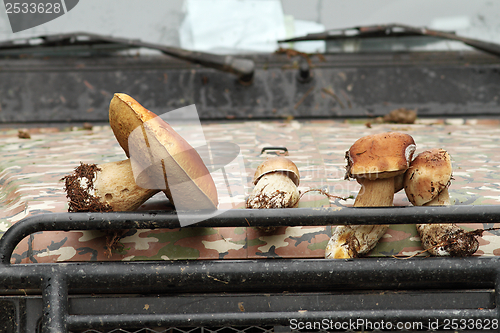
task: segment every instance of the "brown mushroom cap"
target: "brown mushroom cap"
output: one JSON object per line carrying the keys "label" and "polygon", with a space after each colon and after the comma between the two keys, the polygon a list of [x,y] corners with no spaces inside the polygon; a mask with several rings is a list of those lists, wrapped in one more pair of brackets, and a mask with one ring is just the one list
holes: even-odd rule
{"label": "brown mushroom cap", "polygon": [[432,201],[438,194],[448,187],[452,176],[452,170],[451,159],[447,151],[443,149],[436,148],[419,153],[412,162],[404,177],[405,191],[409,200],[413,205],[420,206]]}
{"label": "brown mushroom cap", "polygon": [[206,166],[196,150],[169,125],[154,113],[146,109],[131,97],[125,94],[116,93],[111,101],[109,111],[109,119],[111,127],[120,145],[131,159],[133,167],[139,165],[141,170],[147,170],[150,179],[149,184],[163,190],[178,209],[205,209],[217,207],[218,203],[217,191],[213,180]]}
{"label": "brown mushroom cap", "polygon": [[119,93],[115,93],[110,103],[109,112],[109,122],[113,132],[118,142],[129,158],[129,152],[128,143],[129,137],[132,131],[146,122],[157,117],[156,114],[148,110],[127,94]]}
{"label": "brown mushroom cap", "polygon": [[351,178],[366,178],[372,180],[377,179],[394,177],[405,172],[409,166],[412,157],[416,147],[413,138],[407,134],[395,132],[390,132],[366,136],[357,140],[346,153],[346,157],[348,161],[346,179]]}
{"label": "brown mushroom cap", "polygon": [[274,172],[278,172],[286,174],[294,183],[298,187],[300,180],[299,172],[297,166],[290,160],[286,158],[281,156],[276,156],[278,157],[273,157],[266,160],[258,166],[254,175],[253,182],[255,186],[260,178],[266,174]]}

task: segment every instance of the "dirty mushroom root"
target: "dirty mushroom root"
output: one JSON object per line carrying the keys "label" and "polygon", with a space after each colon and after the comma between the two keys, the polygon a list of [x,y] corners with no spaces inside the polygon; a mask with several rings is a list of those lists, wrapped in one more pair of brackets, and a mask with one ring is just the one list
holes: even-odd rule
{"label": "dirty mushroom root", "polygon": [[[409,201],[416,206],[434,206],[451,205],[448,190],[452,177],[452,168],[450,156],[446,150],[437,148],[425,151],[416,156],[412,162],[404,177],[404,188]],[[425,250],[431,254],[437,256],[471,256],[477,251],[479,244],[474,233],[466,232],[456,224],[450,223],[444,224],[417,224],[416,227],[421,239],[422,245]]]}
{"label": "dirty mushroom root", "polygon": [[247,208],[261,209],[264,208],[293,208],[298,206],[300,195],[297,187],[299,183],[299,173],[295,164],[290,160],[284,157],[274,157],[263,162],[257,169],[255,173],[253,182],[255,186],[246,203]]}
{"label": "dirty mushroom root", "polygon": [[[354,178],[362,186],[354,202],[354,207],[374,207],[393,206],[394,193],[402,188],[401,177],[408,168],[416,147],[413,139],[410,135],[396,132],[390,132],[366,136],[357,140],[346,153],[347,164],[345,179]],[[350,258],[364,254],[373,249],[388,229],[390,225],[374,225],[370,226],[358,225],[351,226],[337,226],[332,233],[332,237],[328,243],[325,252],[325,258]]]}
{"label": "dirty mushroom root", "polygon": [[421,224],[417,226],[417,230],[420,236],[423,248],[427,250],[430,254],[437,256],[456,256],[461,257],[473,255],[478,249],[479,244],[474,233],[467,232],[461,228],[454,224]]}
{"label": "dirty mushroom root", "polygon": [[65,184],[65,190],[69,199],[68,208],[68,212],[98,212],[121,211],[133,211],[160,190],[146,189],[137,186],[132,171],[129,159],[123,161],[100,164],[100,165],[83,163],[75,169],[73,173],[62,178]]}

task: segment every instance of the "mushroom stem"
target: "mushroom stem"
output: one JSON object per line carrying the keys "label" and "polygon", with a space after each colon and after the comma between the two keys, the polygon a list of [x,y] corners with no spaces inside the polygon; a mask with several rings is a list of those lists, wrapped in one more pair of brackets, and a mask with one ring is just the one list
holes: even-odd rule
{"label": "mushroom stem", "polygon": [[65,187],[66,192],[69,199],[69,212],[94,212],[117,211],[131,211],[136,209],[160,190],[153,189],[147,189],[139,187],[136,183],[132,170],[130,159],[121,161],[106,163],[98,165],[94,164],[82,164],[76,168],[72,174],[64,177]]}
{"label": "mushroom stem", "polygon": [[[445,224],[417,224],[416,228],[420,236],[423,248],[432,255],[437,256],[470,256],[477,251],[479,244],[474,235],[466,232],[456,224],[450,223]],[[451,205],[447,187],[431,201],[423,205],[426,206],[434,206]]]}
{"label": "mushroom stem", "polygon": [[[361,254],[366,253],[375,247],[379,240],[385,233],[388,229],[390,225],[354,225],[346,226],[342,225],[336,227],[328,244],[325,251],[325,258],[341,259],[357,257]],[[392,206],[395,187],[393,177],[389,178],[371,180],[364,178],[358,178],[358,181],[362,186],[355,200],[354,207],[361,207]]]}
{"label": "mushroom stem", "polygon": [[381,206],[392,206],[395,188],[394,179],[392,176],[391,178],[387,178],[371,180],[364,178],[359,178],[358,181],[362,186],[356,198],[354,203],[354,207]]}
{"label": "mushroom stem", "polygon": [[293,181],[291,180],[289,176],[282,172],[272,172],[261,177],[258,181],[247,201],[246,206],[248,208],[260,209],[265,208],[295,208],[298,204],[300,195],[297,187]]}
{"label": "mushroom stem", "polygon": [[399,175],[395,177],[394,178],[394,193],[396,193],[400,191],[404,188],[404,173]]}
{"label": "mushroom stem", "polygon": [[[421,153],[415,157],[405,175],[404,180],[404,186],[406,194],[410,202],[415,206],[439,206],[451,204],[449,196],[448,187],[450,183],[452,172],[451,158],[447,152],[443,149],[431,149]],[[441,256],[469,256],[477,251],[479,244],[473,233],[467,232],[455,224],[451,223],[443,224],[417,224],[416,228],[420,236],[422,247],[432,255]]]}

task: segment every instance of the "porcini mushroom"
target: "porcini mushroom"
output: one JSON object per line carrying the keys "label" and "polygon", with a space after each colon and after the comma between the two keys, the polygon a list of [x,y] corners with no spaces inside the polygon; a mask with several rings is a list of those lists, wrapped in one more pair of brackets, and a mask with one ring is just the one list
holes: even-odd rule
{"label": "porcini mushroom", "polygon": [[[416,206],[433,206],[450,205],[450,200],[448,190],[452,177],[452,166],[450,156],[446,150],[435,148],[423,152],[417,155],[406,172],[404,178],[404,188],[409,201]],[[450,223],[444,224],[417,224],[416,227],[421,239],[423,248],[433,255],[438,256],[469,256],[476,252],[479,245],[477,239],[471,234],[466,232],[456,224]]]}
{"label": "porcini mushroom", "polygon": [[[361,186],[360,190],[354,202],[354,207],[360,207],[393,206],[394,193],[401,189],[401,175],[405,173],[410,163],[416,147],[413,138],[407,134],[395,132],[389,132],[362,137],[356,141],[346,153],[347,165],[345,179],[355,178]],[[352,258],[368,252],[373,248],[388,229],[388,225],[354,225],[350,226],[337,226],[333,232],[325,251],[325,258]]]}
{"label": "porcini mushroom", "polygon": [[[156,193],[162,189],[178,210],[203,209],[215,209],[218,204],[217,192],[213,179],[198,153],[167,123],[126,94],[115,94],[110,104],[109,113],[110,124],[117,139],[129,159],[122,161],[90,166],[83,164],[71,175],[65,177],[67,195],[70,199],[70,209],[77,206],[79,211],[96,211],[95,202],[102,203],[97,211],[109,211],[134,210]],[[82,192],[85,197],[82,201]],[[79,193],[78,197],[73,195]]]}
{"label": "porcini mushroom", "polygon": [[83,163],[75,169],[73,173],[64,177],[66,194],[69,199],[68,208],[68,212],[98,212],[121,211],[131,211],[136,209],[160,190],[156,189],[147,189],[140,187],[136,184],[129,159],[121,161],[106,163],[100,165]]}
{"label": "porcini mushroom", "polygon": [[295,164],[290,160],[281,156],[268,159],[258,166],[254,175],[253,182],[255,186],[246,203],[247,208],[261,209],[262,208],[293,208],[298,206],[300,194],[297,187],[300,181],[299,171]]}

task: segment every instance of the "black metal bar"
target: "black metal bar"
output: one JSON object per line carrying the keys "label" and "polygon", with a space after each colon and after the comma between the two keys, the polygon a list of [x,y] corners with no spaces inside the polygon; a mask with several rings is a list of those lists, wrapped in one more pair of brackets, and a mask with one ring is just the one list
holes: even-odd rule
{"label": "black metal bar", "polygon": [[66,332],[67,328],[66,321],[68,310],[68,297],[66,280],[64,276],[57,273],[43,276],[43,284],[42,295],[43,307],[42,330],[45,333],[57,333]]}
{"label": "black metal bar", "polygon": [[350,260],[302,259],[244,260],[212,260],[145,262],[98,262],[51,264],[30,264],[0,265],[0,290],[28,289],[41,290],[41,278],[59,273],[66,278],[69,290],[74,293],[118,293],[163,292],[175,293],[218,292],[253,292],[316,291],[390,289],[403,289],[470,288],[475,289],[494,288],[500,267],[499,258],[476,258],[437,258],[417,259],[371,258]]}
{"label": "black metal bar", "polygon": [[[312,320],[322,318],[331,318],[335,320],[346,320],[353,317],[347,306],[332,306],[331,311],[292,312],[284,310],[253,314],[239,313],[229,315],[196,313],[188,315],[182,313],[150,315],[130,314],[126,316],[112,314],[82,315],[66,315],[66,293],[81,294],[138,294],[221,293],[238,298],[238,293],[254,292],[263,293],[310,292],[368,292],[390,290],[443,290],[489,290],[497,287],[500,265],[499,258],[434,258],[401,260],[384,258],[378,259],[336,260],[312,259],[242,260],[142,262],[111,262],[44,264],[0,265],[0,288],[4,288],[7,280],[11,289],[45,287],[44,305],[58,312],[46,318],[45,332],[52,332],[66,323],[69,328],[83,328],[95,325],[100,327],[146,325],[179,325],[183,326],[212,325],[276,324],[285,325],[290,319]],[[497,307],[485,309],[475,309],[393,310],[356,310],[356,318],[367,320],[380,320],[385,319],[414,321],[418,320],[466,318],[487,319],[500,318]],[[53,318],[53,327],[48,325],[49,318]],[[34,276],[44,281],[41,286]],[[31,276],[25,280],[24,275]]]}
{"label": "black metal bar", "polygon": [[375,310],[369,310],[359,311],[354,314],[349,311],[286,312],[226,313],[175,314],[171,315],[153,314],[129,315],[73,316],[68,317],[68,326],[72,328],[111,327],[129,327],[133,325],[158,326],[221,326],[232,325],[236,326],[255,325],[278,325],[289,326],[292,321],[320,321],[327,319],[333,322],[353,322],[360,323],[365,322],[365,326],[368,321],[380,321],[383,317],[388,322],[419,322],[423,324],[422,328],[427,327],[430,319],[445,322],[445,320],[459,320],[465,318],[487,320],[498,319],[498,312],[494,310],[424,310],[398,310],[386,311],[382,314]]}
{"label": "black metal bar", "polygon": [[[204,220],[189,227],[237,227],[260,226],[313,226],[336,225],[350,225],[361,224],[366,225],[389,224],[461,223],[494,223],[500,220],[500,206],[492,205],[477,206],[455,205],[456,206],[385,207],[368,208],[364,207],[271,209],[238,209],[223,211],[191,213],[185,213],[184,218]],[[11,255],[16,245],[25,237],[34,232],[41,231],[96,230],[127,229],[148,229],[167,228],[171,229],[180,227],[179,220],[176,212],[111,212],[109,213],[58,213],[37,215],[26,218],[10,227],[0,240],[0,262],[9,263]]]}

